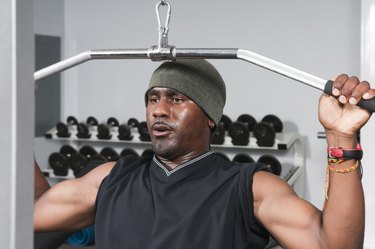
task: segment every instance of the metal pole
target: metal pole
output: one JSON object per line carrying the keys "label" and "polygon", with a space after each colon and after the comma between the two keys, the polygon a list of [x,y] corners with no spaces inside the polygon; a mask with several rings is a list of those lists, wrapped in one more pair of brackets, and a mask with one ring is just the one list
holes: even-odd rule
{"label": "metal pole", "polygon": [[300,70],[260,55],[247,50],[232,48],[193,48],[189,49],[185,48],[180,49],[173,47],[167,47],[161,50],[158,46],[154,46],[149,49],[129,49],[107,50],[97,50],[87,51],[79,54],[40,70],[34,73],[34,79],[37,80],[41,79],[50,75],[67,69],[90,60],[97,59],[149,59],[158,61],[159,60],[172,60],[180,58],[191,58],[214,59],[240,59],[282,75],[323,91],[327,80],[325,80]]}
{"label": "metal pole", "polygon": [[33,1],[27,0],[0,0],[0,52],[1,56],[0,65],[0,187],[0,238],[1,248],[12,249],[29,249],[33,247],[33,188],[33,148],[34,126],[34,89],[33,78],[34,64]]}

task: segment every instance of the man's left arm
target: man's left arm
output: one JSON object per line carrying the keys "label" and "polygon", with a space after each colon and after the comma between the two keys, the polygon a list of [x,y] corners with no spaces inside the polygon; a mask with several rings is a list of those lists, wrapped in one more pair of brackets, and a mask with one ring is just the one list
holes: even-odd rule
{"label": "man's left arm", "polygon": [[[343,160],[333,160],[327,164],[327,181],[329,185],[325,207],[322,212],[304,200],[300,199],[286,183],[264,172],[255,173],[253,186],[254,194],[254,208],[256,217],[270,232],[284,248],[346,248],[351,249],[362,248],[363,243],[365,218],[364,201],[364,196],[361,182],[360,161],[356,159],[347,158]],[[371,115],[369,112],[355,105],[362,98],[366,99],[373,98],[375,94],[375,90],[370,89],[368,82],[361,82],[355,77],[349,77],[345,75],[341,75],[334,80],[333,97],[323,94],[319,103],[319,119],[326,131],[328,147],[340,147],[350,150],[357,148],[357,134],[362,126],[367,122]]]}

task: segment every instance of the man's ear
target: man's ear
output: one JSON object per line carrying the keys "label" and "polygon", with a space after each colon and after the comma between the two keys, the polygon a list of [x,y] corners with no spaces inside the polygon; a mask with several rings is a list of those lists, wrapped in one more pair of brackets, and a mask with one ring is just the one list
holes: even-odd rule
{"label": "man's ear", "polygon": [[213,129],[215,125],[214,120],[213,122],[210,118],[208,121],[208,126],[209,124],[210,129]]}

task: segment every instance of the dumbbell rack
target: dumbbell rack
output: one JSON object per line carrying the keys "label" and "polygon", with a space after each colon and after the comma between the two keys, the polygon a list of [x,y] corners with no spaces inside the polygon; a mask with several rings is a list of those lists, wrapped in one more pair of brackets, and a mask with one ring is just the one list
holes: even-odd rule
{"label": "dumbbell rack", "polygon": [[[300,196],[304,196],[304,178],[305,156],[305,150],[300,137],[297,133],[291,132],[286,133],[276,133],[275,144],[271,147],[261,147],[257,145],[255,138],[251,136],[249,144],[244,146],[233,145],[229,136],[225,136],[224,144],[218,145],[211,145],[212,150],[215,152],[223,152],[230,155],[241,152],[245,153],[258,154],[266,153],[273,154],[280,154],[283,156],[289,156],[291,159],[290,167],[280,176],[290,184]],[[146,141],[142,141],[139,139],[139,135],[136,129],[132,129],[133,140],[121,140],[117,138],[118,134],[115,128],[111,133],[112,135],[111,139],[104,140],[96,138],[97,132],[94,130],[91,131],[91,137],[87,139],[78,138],[75,134],[77,133],[72,129],[70,137],[66,138],[58,137],[56,134],[57,132],[55,127],[48,130],[45,134],[45,142],[47,143],[68,144],[77,147],[81,145],[89,144],[95,147],[102,147],[109,146],[119,150],[128,147],[140,151],[143,149],[151,148],[151,143]],[[74,178],[73,173],[69,170],[68,176],[58,176],[54,175],[53,170],[48,167],[43,170],[48,177],[59,179],[65,179]]]}

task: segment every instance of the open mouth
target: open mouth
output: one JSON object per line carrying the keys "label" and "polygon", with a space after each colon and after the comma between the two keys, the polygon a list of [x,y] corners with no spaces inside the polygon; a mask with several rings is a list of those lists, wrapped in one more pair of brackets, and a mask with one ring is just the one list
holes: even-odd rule
{"label": "open mouth", "polygon": [[152,132],[155,137],[159,137],[168,135],[170,134],[172,130],[170,126],[166,124],[162,123],[154,123],[152,127]]}

